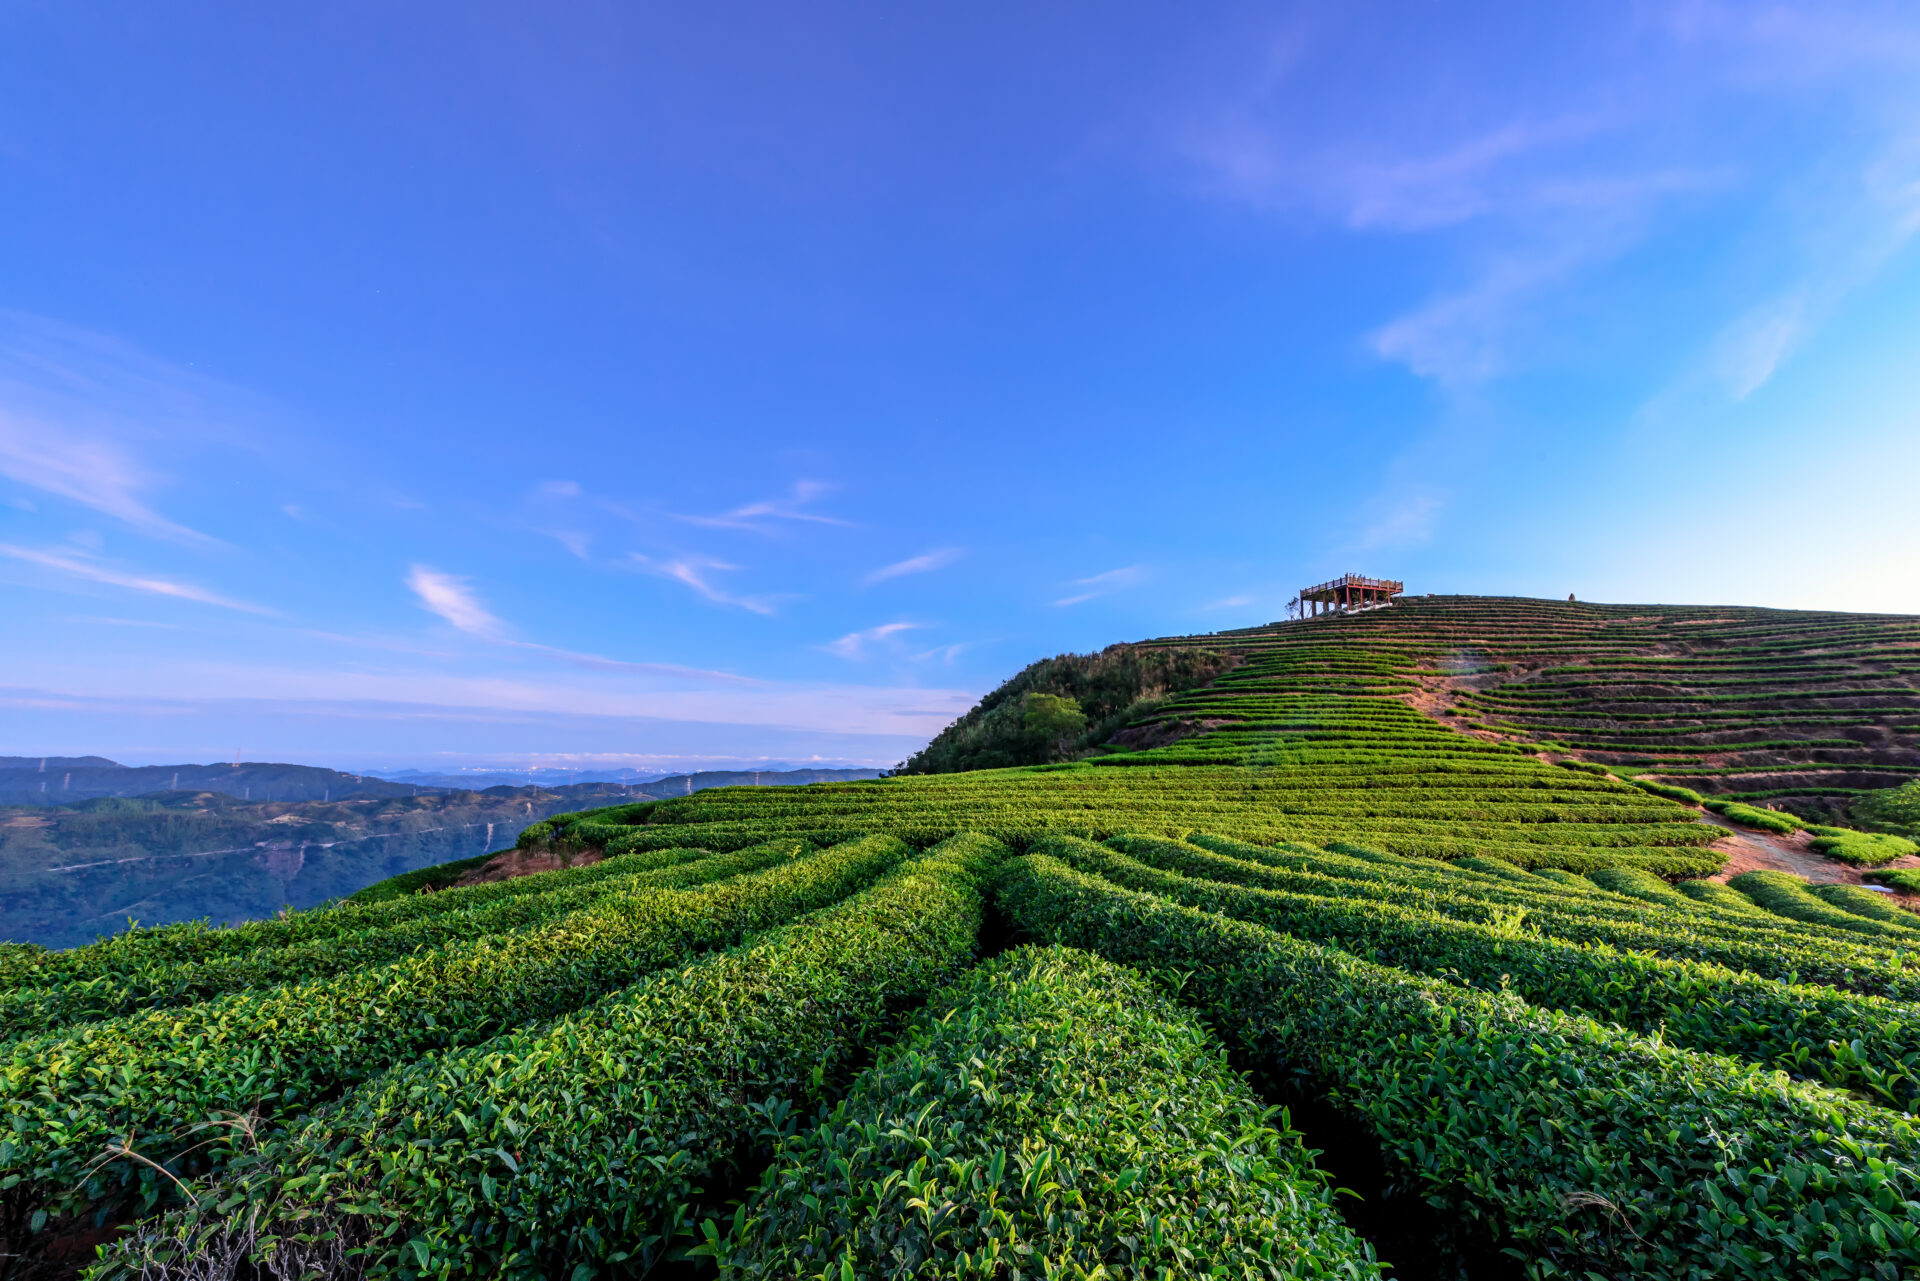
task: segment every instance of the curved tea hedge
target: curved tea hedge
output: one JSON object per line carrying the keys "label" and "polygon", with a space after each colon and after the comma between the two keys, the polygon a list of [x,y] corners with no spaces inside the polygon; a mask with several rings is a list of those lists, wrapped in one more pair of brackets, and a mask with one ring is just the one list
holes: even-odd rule
{"label": "curved tea hedge", "polygon": [[1914,1165],[1916,1133],[1912,1120],[1730,1059],[1688,1052],[1602,1023],[1413,975],[1267,929],[1133,893],[1042,856],[1011,864],[1001,884],[1004,909],[1034,938],[1095,950],[1119,962],[1188,975],[1184,991],[1244,1059],[1277,1074],[1299,1073],[1374,1134],[1391,1171],[1460,1232],[1489,1235],[1523,1257],[1530,1276],[1621,1278],[1654,1276],[1896,1278],[1920,1266],[1920,1172]]}
{"label": "curved tea hedge", "polygon": [[[0,1280],[76,1274],[155,1281],[637,1277],[1373,1277],[1395,1262],[1445,1276],[1502,1269],[1534,1279],[1920,1276],[1920,922],[1900,895],[1758,871],[1721,881],[1728,821],[1906,890],[1920,881],[1904,836],[1834,824],[1836,800],[1920,772],[1920,624],[1911,619],[1451,598],[1233,633],[1138,643],[1144,669],[1200,673],[1114,711],[1121,733],[1080,761],[947,773],[956,753],[930,753],[910,776],[799,788],[725,789],[551,818],[521,836],[571,867],[463,888],[444,867],[330,907],[237,927],[139,930],[66,952],[0,945]],[[1317,1148],[1365,1185],[1339,1195]]]}
{"label": "curved tea hedge", "polygon": [[1327,1182],[1296,1134],[1277,1126],[1199,1023],[1137,974],[1083,952],[1024,948],[980,967],[938,998],[823,1123],[790,1138],[725,1237],[713,1229],[703,1251],[727,1278],[852,1275],[873,1278],[1097,1275],[1265,1279],[1272,1276],[1379,1277],[1370,1252],[1335,1213]]}

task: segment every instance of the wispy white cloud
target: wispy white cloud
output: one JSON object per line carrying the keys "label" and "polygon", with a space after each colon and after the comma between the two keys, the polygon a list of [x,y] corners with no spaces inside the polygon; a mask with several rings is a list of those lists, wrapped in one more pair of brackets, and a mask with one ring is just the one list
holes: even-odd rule
{"label": "wispy white cloud", "polygon": [[[1776,270],[1765,272],[1767,286],[1719,327],[1670,382],[1650,396],[1639,416],[1644,424],[1670,424],[1675,417],[1696,416],[1727,401],[1744,402],[1763,388],[1845,307],[1849,298],[1878,278],[1888,264],[1920,235],[1920,128],[1889,140],[1859,171],[1813,185],[1826,197],[1804,212],[1787,240],[1789,251],[1774,254]],[[1920,120],[1920,53],[1912,58],[1914,75],[1913,114]],[[1843,199],[1827,189],[1836,183],[1847,188]]]}
{"label": "wispy white cloud", "polygon": [[914,660],[920,662],[935,660],[950,664],[962,653],[973,647],[973,642],[958,642],[918,652],[913,655]]}
{"label": "wispy white cloud", "polygon": [[466,579],[446,574],[423,565],[412,565],[405,581],[423,607],[462,632],[489,640],[500,639],[505,631],[503,623],[482,604]]}
{"label": "wispy white cloud", "polygon": [[110,337],[37,316],[0,310],[0,476],[117,519],[141,534],[184,543],[207,544],[217,541],[159,511],[154,496],[171,481],[152,460],[163,456],[175,464],[214,442],[230,449],[251,449],[258,432],[242,425],[263,418],[262,408],[234,389],[148,355]]}
{"label": "wispy white cloud", "polygon": [[571,554],[583,562],[590,560],[592,536],[583,530],[558,528],[537,531],[557,542]]}
{"label": "wispy white cloud", "polygon": [[[1551,76],[1507,76],[1505,43],[1480,39],[1473,20],[1428,26],[1419,38],[1435,45],[1412,65],[1400,62],[1397,44],[1364,43],[1363,27],[1328,16],[1278,19],[1286,59],[1236,52],[1237,74],[1214,78],[1176,132],[1175,146],[1214,195],[1293,219],[1432,243],[1448,286],[1392,309],[1364,340],[1373,353],[1459,394],[1598,344],[1623,329],[1611,304],[1644,255],[1685,255],[1672,291],[1687,305],[1721,313],[1694,328],[1711,336],[1686,380],[1717,383],[1722,397],[1741,400],[1762,385],[1840,309],[1823,299],[1870,281],[1920,225],[1920,12],[1907,5],[1841,0],[1752,4],[1683,0],[1669,4],[1571,12],[1539,55]],[[1717,200],[1732,234],[1703,254],[1690,221]],[[1421,111],[1384,110],[1372,89],[1387,75]],[[1348,64],[1349,99],[1313,69]],[[1767,119],[1797,120],[1802,135],[1786,139]]]}
{"label": "wispy white cloud", "polygon": [[1086,589],[1050,603],[1056,607],[1073,606],[1127,587],[1135,586],[1146,579],[1146,572],[1141,566],[1135,565],[1107,571],[1074,581],[1072,586]]}
{"label": "wispy white cloud", "polygon": [[1770,379],[1805,332],[1805,309],[1803,299],[1789,298],[1756,308],[1739,318],[1720,334],[1711,362],[1733,400],[1745,400]]}
{"label": "wispy white cloud", "polygon": [[1464,282],[1411,307],[1367,336],[1367,346],[1378,356],[1455,392],[1471,388],[1508,372],[1516,362],[1516,349],[1523,355],[1542,347],[1541,334],[1552,327],[1541,321],[1562,293],[1599,267],[1631,251],[1646,235],[1660,201],[1676,191],[1694,189],[1680,180],[1595,179],[1588,181],[1559,177],[1538,184],[1585,191],[1586,203],[1537,218],[1518,206],[1504,209],[1500,220],[1508,230],[1464,271]]}
{"label": "wispy white cloud", "polygon": [[677,519],[704,527],[743,530],[759,533],[771,532],[779,522],[798,522],[842,526],[849,526],[851,522],[810,509],[809,505],[831,491],[831,486],[818,482],[803,480],[795,483],[789,495],[783,498],[761,500],[743,505],[718,515],[677,515]]}
{"label": "wispy white cloud", "polygon": [[562,648],[514,637],[505,623],[485,607],[467,579],[456,577],[422,565],[413,565],[405,581],[423,606],[462,632],[498,646],[541,654],[574,666],[609,671],[641,672],[731,683],[760,684],[756,680],[721,671],[652,662],[636,662]]}
{"label": "wispy white cloud", "polygon": [[1209,603],[1201,608],[1208,610],[1228,608],[1240,608],[1253,603],[1253,597],[1245,595],[1234,595]]}
{"label": "wispy white cloud", "polygon": [[629,559],[632,564],[650,573],[679,582],[713,603],[738,607],[765,616],[775,615],[778,601],[790,598],[785,595],[737,595],[727,592],[714,582],[712,576],[716,573],[736,572],[739,566],[708,557],[690,556],[659,560],[637,553],[631,553]]}
{"label": "wispy white cloud", "polygon": [[1447,507],[1442,496],[1434,492],[1408,489],[1398,484],[1390,483],[1363,507],[1366,521],[1354,544],[1361,551],[1391,550],[1427,541],[1432,535]]}
{"label": "wispy white cloud", "polygon": [[429,713],[486,721],[536,722],[542,718],[583,717],[599,721],[648,719],[806,731],[822,735],[890,734],[926,739],[967,710],[980,696],[976,690],[848,684],[767,683],[750,687],[649,688],[631,679],[587,672],[525,680],[497,674],[467,675],[439,664],[390,670],[157,659],[139,670],[98,667],[40,678],[24,687],[16,674],[0,691],[0,699],[138,700],[141,704],[181,707],[257,700],[291,710],[302,706],[329,714],[412,720]]}
{"label": "wispy white cloud", "polygon": [[884,566],[869,573],[861,579],[861,585],[869,587],[881,582],[898,577],[934,571],[953,564],[964,555],[964,549],[951,547],[937,549]]}
{"label": "wispy white cloud", "polygon": [[1442,145],[1438,150],[1381,161],[1362,161],[1332,168],[1329,177],[1341,196],[1350,226],[1396,231],[1419,231],[1466,222],[1515,201],[1547,205],[1557,196],[1573,194],[1563,186],[1505,182],[1505,168],[1545,149],[1591,136],[1602,124],[1594,118],[1535,119],[1523,117]]}
{"label": "wispy white cloud", "polygon": [[847,660],[859,660],[867,655],[869,647],[902,633],[923,628],[924,624],[909,622],[892,622],[861,631],[855,631],[823,646],[826,651]]}
{"label": "wispy white cloud", "polygon": [[156,485],[155,477],[126,447],[111,440],[82,432],[38,414],[18,412],[0,403],[0,475],[45,493],[61,497],[122,521],[143,532],[181,541],[208,542],[212,540],[159,514],[142,496]]}
{"label": "wispy white cloud", "polygon": [[233,599],[207,589],[172,579],[118,570],[92,560],[61,552],[0,543],[0,554],[18,561],[37,565],[72,577],[150,594],[173,598],[264,616],[273,616],[275,610]]}

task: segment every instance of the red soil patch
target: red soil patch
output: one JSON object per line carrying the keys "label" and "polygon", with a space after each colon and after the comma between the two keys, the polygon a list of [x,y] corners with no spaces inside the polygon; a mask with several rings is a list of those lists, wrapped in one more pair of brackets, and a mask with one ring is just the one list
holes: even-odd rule
{"label": "red soil patch", "polygon": [[1710,848],[1727,856],[1727,863],[1712,879],[1724,881],[1748,871],[1773,870],[1790,872],[1815,883],[1863,884],[1860,869],[1810,850],[1808,833],[1776,834],[1743,828],[1711,812],[1700,812],[1699,821],[1726,829],[1731,834],[1713,843]]}
{"label": "red soil patch", "polygon": [[[1726,865],[1709,879],[1724,881],[1748,871],[1771,870],[1790,872],[1817,884],[1845,883],[1866,886],[1862,869],[1809,849],[1811,834],[1804,832],[1783,835],[1742,828],[1711,812],[1701,812],[1699,820],[1727,829],[1731,834],[1709,847],[1728,856]],[[1920,896],[1895,892],[1887,894],[1888,900],[1911,910],[1920,908]],[[1920,858],[1908,857],[1882,866],[1891,867],[1920,866]]]}
{"label": "red soil patch", "polygon": [[525,850],[516,848],[499,853],[480,867],[466,874],[452,884],[469,885],[492,882],[535,873],[588,865],[601,861],[602,855],[598,850],[583,850],[565,854],[550,850]]}

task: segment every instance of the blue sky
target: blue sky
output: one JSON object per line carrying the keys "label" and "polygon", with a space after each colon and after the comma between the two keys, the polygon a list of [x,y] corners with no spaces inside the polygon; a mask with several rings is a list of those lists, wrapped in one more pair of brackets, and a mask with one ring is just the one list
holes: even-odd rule
{"label": "blue sky", "polygon": [[0,16],[0,754],[99,752],[133,762],[231,757],[377,767],[547,763],[657,767],[771,761],[890,764],[1037,655],[1278,619],[1294,589],[1348,569],[1403,578],[1412,590],[1920,612],[1920,13],[1897,4],[1289,5],[137,5],[20,3]]}

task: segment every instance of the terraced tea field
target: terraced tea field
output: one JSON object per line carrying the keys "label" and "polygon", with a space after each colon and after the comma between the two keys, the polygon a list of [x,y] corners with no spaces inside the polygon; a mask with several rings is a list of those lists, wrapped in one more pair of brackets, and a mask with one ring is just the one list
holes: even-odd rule
{"label": "terraced tea field", "polygon": [[1144,706],[1114,750],[1051,765],[793,788],[724,790],[564,816],[522,836],[584,860],[564,870],[429,893],[377,886],[350,903],[226,930],[144,930],[65,953],[1,949],[8,1127],[0,1141],[0,1274],[159,1278],[696,1276],[830,1278],[1904,1277],[1920,1271],[1920,919],[1872,891],[1759,873],[1717,881],[1724,837],[1673,783],[1725,794],[1889,786],[1920,771],[1920,620],[1453,598],[1151,645],[1231,650],[1214,681]]}
{"label": "terraced tea field", "polygon": [[1431,682],[1452,709],[1510,740],[1532,742],[1711,792],[1756,799],[1785,796],[1832,797],[1898,785],[1920,774],[1920,619],[1737,609],[1612,607],[1515,600],[1477,600],[1413,600],[1397,609],[1331,622],[1369,648],[1424,656],[1441,678]]}

